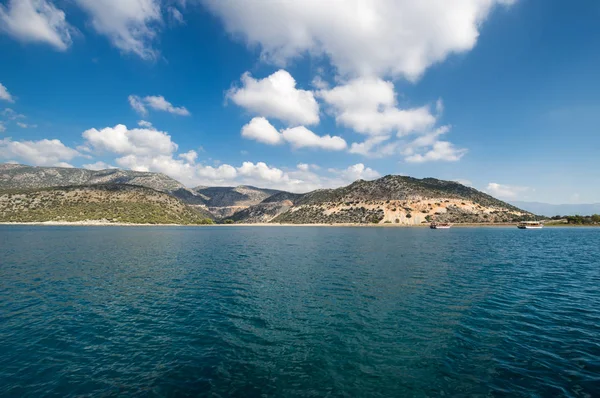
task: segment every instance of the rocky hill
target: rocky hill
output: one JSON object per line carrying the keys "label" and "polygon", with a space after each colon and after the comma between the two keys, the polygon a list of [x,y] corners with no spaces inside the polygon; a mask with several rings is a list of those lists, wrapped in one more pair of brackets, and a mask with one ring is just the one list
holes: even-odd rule
{"label": "rocky hill", "polygon": [[[139,197],[134,195],[131,186],[143,187],[170,198],[202,218],[210,217],[224,222],[247,223],[280,223],[307,224],[366,223],[412,225],[422,225],[434,220],[442,222],[463,223],[476,223],[513,222],[535,218],[532,214],[477,190],[458,183],[430,178],[420,179],[402,176],[388,176],[372,181],[359,180],[345,187],[318,190],[303,194],[298,194],[249,186],[225,187],[197,187],[190,190],[177,181],[163,174],[130,171],[114,169],[98,171],[79,169],[36,167],[0,164],[0,192],[17,188],[30,190],[29,195],[54,201],[61,206],[75,206],[70,202],[56,202],[65,196],[66,189],[83,189],[76,208],[86,216],[100,217],[100,212],[92,212],[92,207],[108,210],[103,201],[114,202],[114,193],[108,194],[107,188],[99,188],[104,194],[91,194],[93,187],[99,184],[113,187],[125,185],[130,199],[125,200],[133,203]],[[17,209],[24,210],[12,198],[8,203],[5,217],[15,218]],[[140,199],[147,210],[156,213],[155,209],[147,206],[148,200]],[[83,199],[91,201],[85,211],[81,210]],[[108,212],[110,218],[124,218],[123,213],[115,214]],[[44,190],[44,188],[72,186],[68,188]],[[45,207],[43,213],[58,216]],[[32,199],[29,203],[39,208],[40,204]],[[135,219],[140,220],[140,214],[133,210]],[[160,219],[174,219],[163,214]],[[129,205],[131,209],[140,207]]]}
{"label": "rocky hill", "polygon": [[[533,218],[532,214],[524,211],[477,190],[452,181],[446,181],[430,178],[422,179],[400,176],[387,176],[374,181],[357,181],[346,187],[314,191],[303,195],[279,194],[266,199],[263,203],[249,208],[231,218],[235,222],[253,222],[257,220],[279,223],[306,224],[321,223],[333,224],[340,223],[388,223],[408,225],[419,225],[433,221],[459,223],[510,222]],[[281,202],[280,206],[274,205]],[[287,201],[287,205],[282,204]]]}
{"label": "rocky hill", "polygon": [[181,183],[161,173],[139,172],[129,170],[109,169],[96,171],[92,170],[73,168],[49,167],[39,167],[11,164],[0,164],[0,190],[13,189],[23,189],[28,188],[32,189],[84,185],[107,184],[125,184],[142,186],[170,194],[190,204],[204,204],[204,199]]}
{"label": "rocky hill", "polygon": [[71,222],[84,221],[103,221],[125,223],[163,224],[203,224],[212,223],[210,216],[206,211],[193,209],[178,199],[166,193],[145,187],[121,184],[103,184],[97,185],[4,190],[0,192],[0,222],[34,222],[57,221]]}
{"label": "rocky hill", "polygon": [[295,205],[289,200],[282,200],[284,201],[272,202],[264,202],[239,211],[226,219],[236,223],[268,223],[281,214],[290,210]]}
{"label": "rocky hill", "polygon": [[226,187],[201,187],[203,186],[192,189],[195,193],[203,198],[203,203],[211,213],[218,217],[228,217],[251,206],[258,204],[272,196],[283,192],[278,190],[264,189],[248,186]]}

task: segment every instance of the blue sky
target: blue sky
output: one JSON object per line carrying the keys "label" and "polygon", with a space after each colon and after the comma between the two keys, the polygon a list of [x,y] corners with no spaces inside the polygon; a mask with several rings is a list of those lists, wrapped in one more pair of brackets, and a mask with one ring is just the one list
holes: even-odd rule
{"label": "blue sky", "polygon": [[282,2],[216,0],[0,0],[0,161],[46,166],[56,165],[95,168],[117,167],[163,172],[191,186],[251,184],[301,192],[391,174],[458,180],[502,198],[557,203],[600,202],[600,133],[598,129],[600,76],[600,3],[591,0],[569,5],[562,1],[524,0],[399,1],[373,0]]}

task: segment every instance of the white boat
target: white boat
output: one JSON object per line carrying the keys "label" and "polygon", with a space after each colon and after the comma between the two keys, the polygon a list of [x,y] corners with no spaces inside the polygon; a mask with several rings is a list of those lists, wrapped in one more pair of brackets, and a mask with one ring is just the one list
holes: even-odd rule
{"label": "white boat", "polygon": [[523,221],[525,222],[521,222],[516,226],[520,229],[541,229],[543,228],[543,224],[541,222],[533,221]]}
{"label": "white boat", "polygon": [[452,224],[448,223],[441,223],[433,222],[430,224],[430,228],[433,229],[447,229],[451,228]]}

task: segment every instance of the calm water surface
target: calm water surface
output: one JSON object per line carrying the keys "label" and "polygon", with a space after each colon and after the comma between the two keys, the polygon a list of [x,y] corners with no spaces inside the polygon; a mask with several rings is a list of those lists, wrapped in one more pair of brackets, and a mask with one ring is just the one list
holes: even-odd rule
{"label": "calm water surface", "polygon": [[9,396],[281,396],[387,396],[555,396],[600,397],[600,229],[549,229],[525,232],[514,228],[457,228],[446,230],[378,228],[246,227],[46,227],[0,226],[0,396]]}

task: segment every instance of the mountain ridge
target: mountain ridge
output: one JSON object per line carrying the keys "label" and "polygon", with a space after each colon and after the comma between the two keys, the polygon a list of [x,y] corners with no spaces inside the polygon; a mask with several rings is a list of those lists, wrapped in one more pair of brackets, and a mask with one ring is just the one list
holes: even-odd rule
{"label": "mountain ridge", "polygon": [[219,187],[200,186],[189,188],[164,174],[114,169],[95,171],[81,169],[49,168],[20,165],[0,165],[0,192],[16,188],[38,189],[71,186],[89,186],[106,184],[138,186],[155,190],[174,197],[199,212],[227,223],[267,223],[316,224],[325,223],[332,224],[391,223],[405,225],[420,225],[433,220],[456,223],[467,222],[471,223],[510,222],[534,218],[533,214],[475,189],[456,182],[429,178],[418,179],[406,176],[388,175],[372,181],[358,180],[344,187],[316,190],[301,194],[246,185]]}

